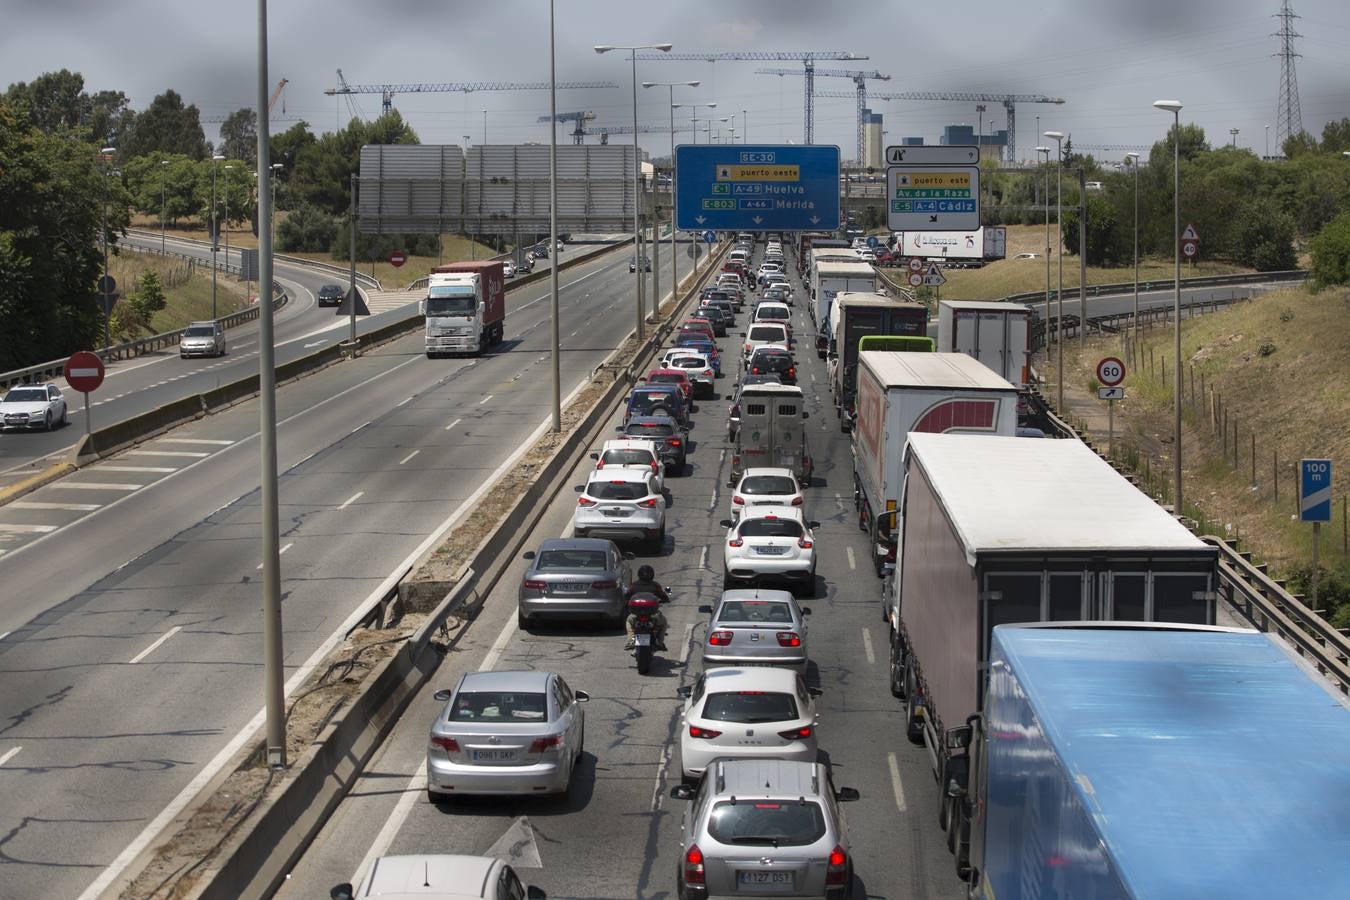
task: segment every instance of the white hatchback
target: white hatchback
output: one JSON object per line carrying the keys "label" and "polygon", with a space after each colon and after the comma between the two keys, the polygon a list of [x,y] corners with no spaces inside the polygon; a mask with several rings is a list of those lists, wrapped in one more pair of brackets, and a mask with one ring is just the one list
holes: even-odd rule
{"label": "white hatchback", "polygon": [[607,440],[599,452],[591,454],[591,458],[597,461],[596,470],[632,469],[638,471],[649,471],[655,476],[658,491],[664,491],[664,475],[658,447],[655,441],[636,438]]}
{"label": "white hatchback", "polygon": [[801,507],[787,506],[748,507],[737,521],[724,520],[720,523],[728,529],[724,542],[724,590],[743,584],[757,585],[773,582],[786,584],[804,596],[814,596],[816,567],[815,541],[812,531],[819,523],[805,521]]}
{"label": "white hatchback", "polygon": [[819,721],[813,697],[820,692],[808,688],[800,675],[791,669],[771,667],[713,668],[700,675],[692,686],[681,688],[678,693],[685,699],[681,720],[680,743],[682,778],[687,784],[696,782],[715,758],[771,758],[814,763],[818,756],[816,730]]}
{"label": "white hatchback", "polygon": [[768,506],[802,507],[804,500],[803,492],[792,471],[786,468],[770,467],[752,467],[745,470],[740,480],[733,489],[730,502],[732,519],[737,521],[745,510]]}
{"label": "white hatchback", "polygon": [[607,538],[616,542],[627,540],[642,540],[659,550],[664,544],[666,519],[666,500],[652,472],[632,469],[592,470],[586,484],[577,486],[579,496],[573,519],[574,536]]}
{"label": "white hatchback", "polygon": [[663,367],[685,370],[693,383],[694,391],[702,396],[712,396],[716,394],[715,380],[716,372],[711,362],[706,355],[685,349],[677,348],[667,352],[663,358]]}

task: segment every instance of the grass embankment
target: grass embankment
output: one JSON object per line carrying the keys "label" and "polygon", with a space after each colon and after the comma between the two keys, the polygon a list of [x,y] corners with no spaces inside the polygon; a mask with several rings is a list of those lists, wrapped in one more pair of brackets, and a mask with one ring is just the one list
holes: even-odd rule
{"label": "grass embankment", "polygon": [[[978,269],[944,268],[947,283],[942,286],[940,294],[943,299],[997,300],[1014,294],[1044,290],[1046,285],[1045,230],[1043,226],[1010,225],[1006,227],[1007,245],[1005,259],[989,263]],[[1087,272],[1088,285],[1133,282],[1133,266],[1103,267],[1089,266]],[[1175,261],[1168,259],[1145,258],[1140,260],[1139,281],[1172,281]],[[1227,263],[1202,261],[1192,266],[1186,263],[1182,269],[1182,278],[1245,272],[1251,270]],[[1063,284],[1066,291],[1079,287],[1079,257],[1066,253],[1063,257]],[[1059,253],[1053,252],[1049,255],[1051,288],[1058,286]],[[884,273],[898,285],[905,285],[905,271],[901,269],[883,269]],[[1036,259],[1016,259],[1017,253],[1037,253]],[[1055,239],[1052,222],[1051,243]]]}
{"label": "grass embankment", "polygon": [[[137,281],[144,272],[153,271],[159,275],[166,299],[166,307],[152,316],[148,334],[177,330],[194,321],[212,319],[212,284],[210,268],[201,266],[190,268],[186,262],[172,257],[163,257],[124,250],[119,254],[109,258],[109,268],[123,296],[135,290]],[[217,317],[246,308],[245,284],[221,272],[217,284]]]}
{"label": "grass embankment", "polygon": [[[1313,293],[1300,287],[1275,291],[1249,302],[1183,322],[1184,396],[1183,481],[1188,513],[1202,519],[1210,532],[1241,538],[1245,547],[1282,573],[1311,562],[1311,526],[1296,519],[1298,459],[1330,458],[1336,475],[1350,470],[1350,383],[1344,377],[1350,358],[1345,322],[1350,316],[1350,288]],[[1092,339],[1083,354],[1074,340],[1065,347],[1066,391],[1081,398],[1095,397],[1094,365],[1103,355],[1127,353],[1126,400],[1116,404],[1116,455],[1152,473],[1155,487],[1170,488],[1174,363],[1172,327],[1148,329],[1132,352],[1116,337]],[[1335,488],[1332,522],[1322,529],[1321,565],[1350,573],[1345,534],[1347,487]],[[1095,428],[1105,431],[1105,409],[1093,414]]]}

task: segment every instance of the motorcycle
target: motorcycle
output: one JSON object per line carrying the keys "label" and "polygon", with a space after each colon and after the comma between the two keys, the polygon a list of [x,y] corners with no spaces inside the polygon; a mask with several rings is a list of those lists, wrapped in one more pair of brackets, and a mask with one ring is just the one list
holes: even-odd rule
{"label": "motorcycle", "polygon": [[633,625],[633,654],[639,674],[647,674],[650,670],[653,655],[655,651],[656,631],[655,617],[662,601],[654,594],[635,594],[628,602],[630,613],[634,618]]}

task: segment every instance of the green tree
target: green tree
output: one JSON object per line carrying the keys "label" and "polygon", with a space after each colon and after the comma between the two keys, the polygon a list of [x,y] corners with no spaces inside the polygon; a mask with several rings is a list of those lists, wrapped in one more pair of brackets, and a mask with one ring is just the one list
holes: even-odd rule
{"label": "green tree", "polygon": [[144,309],[133,298],[124,296],[114,307],[109,318],[109,331],[114,342],[124,342],[133,340],[143,335],[149,327],[149,318]]}
{"label": "green tree", "polygon": [[78,128],[82,123],[83,100],[85,96],[83,75],[64,69],[54,72],[44,73],[29,83],[20,82],[10,85],[5,96],[7,102],[24,110],[33,126],[47,133]]}
{"label": "green tree", "polygon": [[1293,244],[1295,233],[1294,219],[1269,198],[1254,198],[1245,204],[1237,222],[1237,249],[1236,256],[1239,261],[1260,271],[1281,271],[1294,269],[1298,263]]}
{"label": "green tree", "polygon": [[242,160],[251,166],[255,164],[257,156],[257,113],[251,108],[246,107],[238,110],[228,116],[220,127],[222,141],[219,152],[226,157]]}
{"label": "green tree", "polygon": [[1344,213],[1326,225],[1310,242],[1311,274],[1315,282],[1321,285],[1337,285],[1350,283],[1350,213]]}
{"label": "green tree", "polygon": [[158,273],[153,270],[148,270],[139,277],[133,296],[134,302],[144,313],[147,320],[155,313],[164,309],[167,304],[167,299],[164,293],[162,283]]}
{"label": "green tree", "polygon": [[279,252],[327,252],[332,249],[338,228],[337,221],[334,216],[309,203],[302,203],[291,210],[286,218],[277,225],[277,243]]}
{"label": "green tree", "polygon": [[1328,121],[1323,128],[1321,145],[1324,152],[1338,154],[1350,149],[1350,117],[1344,117],[1338,121]]}
{"label": "green tree", "polygon": [[[1115,207],[1108,198],[1097,192],[1088,192],[1087,197],[1087,263],[1094,266],[1119,265],[1129,259],[1132,252],[1132,230],[1123,229]],[[1072,254],[1079,254],[1079,216],[1078,209],[1065,210],[1064,225],[1064,237],[1066,248]]]}
{"label": "green tree", "polygon": [[199,110],[195,105],[185,105],[181,96],[171,89],[153,99],[149,107],[135,117],[130,133],[122,139],[118,147],[124,158],[146,155],[151,153],[180,154],[199,160],[207,157],[207,146],[200,122]]}
{"label": "green tree", "polygon": [[1285,158],[1292,159],[1304,154],[1317,153],[1321,149],[1316,138],[1306,131],[1301,131],[1297,134],[1288,136],[1281,147]]}

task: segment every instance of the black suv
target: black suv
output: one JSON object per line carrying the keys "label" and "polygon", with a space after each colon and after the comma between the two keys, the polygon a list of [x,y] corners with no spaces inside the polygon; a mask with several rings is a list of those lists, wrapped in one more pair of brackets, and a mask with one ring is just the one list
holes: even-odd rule
{"label": "black suv", "polygon": [[330,305],[335,306],[340,305],[346,293],[345,289],[338,285],[334,284],[325,284],[318,289],[317,296],[317,302],[320,307]]}
{"label": "black suv", "polygon": [[746,372],[750,375],[778,375],[781,384],[793,385],[797,383],[795,363],[791,354],[785,351],[774,348],[761,348],[754,351],[746,366]]}

